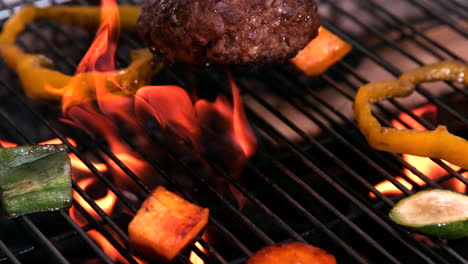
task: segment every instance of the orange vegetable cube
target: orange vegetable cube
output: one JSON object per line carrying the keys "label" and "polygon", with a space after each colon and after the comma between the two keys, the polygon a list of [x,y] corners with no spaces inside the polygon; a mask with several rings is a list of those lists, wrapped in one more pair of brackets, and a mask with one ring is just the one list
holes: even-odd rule
{"label": "orange vegetable cube", "polygon": [[286,243],[268,246],[260,250],[253,256],[247,260],[246,264],[336,264],[336,260],[334,256],[319,248],[306,244],[298,242],[292,242],[290,243]]}
{"label": "orange vegetable cube", "polygon": [[295,57],[290,60],[295,66],[309,76],[317,76],[324,72],[351,51],[352,46],[322,26],[320,27],[318,36],[315,38],[302,50]]}
{"label": "orange vegetable cube", "polygon": [[208,222],[209,210],[188,202],[177,195],[160,186],[156,188],[150,196],[146,199],[137,213],[129,225],[129,242],[133,250],[138,254],[146,258],[158,261],[170,261],[194,239],[202,230]]}

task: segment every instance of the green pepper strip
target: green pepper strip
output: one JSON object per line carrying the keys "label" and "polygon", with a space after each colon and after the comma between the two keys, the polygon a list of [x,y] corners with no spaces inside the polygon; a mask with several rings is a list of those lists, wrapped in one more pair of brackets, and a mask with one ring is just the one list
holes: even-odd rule
{"label": "green pepper strip", "polygon": [[35,212],[55,210],[70,207],[72,199],[72,186],[70,164],[65,145],[41,145],[37,146],[25,146],[10,148],[4,148],[0,149],[0,187],[2,207],[7,216],[16,216]]}
{"label": "green pepper strip", "polygon": [[468,170],[468,141],[462,138],[449,133],[445,126],[440,125],[433,131],[398,130],[394,128],[386,127],[382,127],[378,121],[371,113],[371,104],[383,99],[395,97],[405,97],[410,95],[415,89],[417,84],[427,82],[442,81],[461,82],[468,86],[468,64],[454,61],[446,61],[433,65],[424,67],[405,73],[398,80],[390,81],[385,81],[368,84],[360,88],[355,98],[354,105],[354,112],[359,128],[366,138],[369,144],[376,149],[391,152],[404,153],[413,155],[443,159],[447,161]]}
{"label": "green pepper strip", "polygon": [[[17,36],[23,31],[27,24],[36,19],[51,19],[63,23],[88,29],[99,28],[100,20],[100,7],[64,6],[43,8],[29,7],[23,8],[10,18],[4,26],[0,36],[0,52],[9,67],[17,73],[27,96],[38,101],[56,104],[60,103],[63,95],[74,96],[73,92],[66,92],[67,85],[72,78],[77,78],[81,86],[80,90],[75,92],[87,96],[91,99],[95,99],[95,87],[92,79],[97,75],[102,78],[109,80],[106,84],[108,91],[115,92],[124,91],[132,93],[150,81],[151,76],[161,69],[162,63],[154,68],[151,62],[153,56],[148,49],[133,50],[131,54],[131,64],[126,68],[109,72],[89,72],[74,76],[70,76],[51,69],[54,63],[46,56],[39,54],[26,54],[15,43]],[[141,8],[133,6],[119,6],[121,29],[133,30]],[[119,85],[112,82],[113,76]]]}

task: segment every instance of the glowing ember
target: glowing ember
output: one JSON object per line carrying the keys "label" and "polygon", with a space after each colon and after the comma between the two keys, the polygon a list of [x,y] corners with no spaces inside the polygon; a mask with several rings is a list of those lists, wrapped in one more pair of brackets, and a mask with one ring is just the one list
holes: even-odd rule
{"label": "glowing ember", "polygon": [[[449,173],[439,166],[430,159],[428,158],[404,154],[402,154],[403,159],[429,178],[435,180]],[[384,181],[374,186],[376,189],[382,193],[388,195],[397,195],[403,193],[394,185],[388,181]],[[438,109],[433,105],[426,105],[411,111],[417,116],[428,116],[435,117]],[[453,178],[447,181],[444,181],[441,185],[446,188],[460,192],[466,192],[466,187],[462,182],[455,178]],[[410,128],[418,130],[425,130],[425,128],[410,116],[404,113],[400,113],[399,119],[408,125]],[[414,174],[408,169],[404,168],[403,173],[417,185],[422,185],[427,184],[421,178]],[[400,177],[395,179],[409,190],[412,190],[413,186],[407,181]],[[393,120],[392,124],[395,128],[402,129],[407,129],[404,125],[397,120]],[[460,168],[445,161],[442,161],[455,171],[459,170]],[[463,173],[462,176],[467,177],[468,173]],[[371,197],[376,197],[372,194],[370,194]]]}

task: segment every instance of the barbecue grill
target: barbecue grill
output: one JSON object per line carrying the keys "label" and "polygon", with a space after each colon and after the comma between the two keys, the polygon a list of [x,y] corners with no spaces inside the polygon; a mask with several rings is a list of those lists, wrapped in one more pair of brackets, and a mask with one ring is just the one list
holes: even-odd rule
{"label": "barbecue grill", "polygon": [[[228,69],[241,90],[248,118],[254,129],[259,145],[256,154],[240,169],[236,169],[206,153],[201,153],[174,130],[174,134],[161,136],[155,126],[147,130],[157,157],[149,154],[123,126],[120,139],[142,158],[159,182],[189,201],[210,209],[210,220],[204,235],[196,237],[196,242],[176,258],[175,263],[190,263],[195,255],[200,263],[242,263],[265,245],[290,241],[302,241],[324,249],[336,256],[339,263],[466,263],[468,258],[467,240],[444,241],[413,234],[393,224],[387,216],[391,207],[400,199],[422,189],[446,187],[448,182],[454,182],[464,190],[468,183],[463,170],[452,167],[440,160],[431,159],[430,163],[443,173],[435,179],[398,154],[379,152],[369,146],[355,125],[351,112],[352,101],[357,88],[370,81],[392,78],[417,66],[446,59],[466,61],[467,57],[468,2],[460,0],[439,1],[433,0],[382,1],[378,0],[348,1],[322,0],[319,5],[323,25],[354,46],[352,53],[317,78],[307,78],[288,64],[249,68]],[[116,262],[89,233],[97,232],[120,257],[120,262],[139,263],[128,248],[127,225],[151,189],[139,178],[139,174],[109,148],[108,142],[61,122],[61,114],[57,108],[35,102],[24,96],[16,75],[0,60],[0,140],[23,144],[35,144],[53,138],[62,140],[97,180],[97,188],[83,188],[74,180],[73,189],[90,208],[75,200],[73,206],[88,224],[80,226],[67,210],[23,216],[13,219],[0,218],[0,263],[111,263]],[[415,113],[414,108],[430,104],[436,107],[438,121],[445,123],[459,135],[464,136],[468,122],[465,109],[458,107],[468,100],[467,90],[459,85],[440,82],[432,85],[421,85],[410,99],[391,99],[376,105],[375,111],[381,123],[390,126],[396,121],[406,127],[411,127],[405,115],[428,130],[436,127],[433,118]],[[28,52],[43,53],[52,58],[60,71],[71,74],[93,38],[92,33],[48,21],[31,23],[17,42]],[[156,75],[151,84],[172,84],[199,91],[198,95],[211,99],[218,94],[230,95],[224,69],[194,69],[170,65]],[[0,1],[0,17],[2,23],[22,5],[50,6],[65,2],[52,0]],[[135,187],[131,191],[120,188],[103,172],[94,165],[96,161],[112,162]],[[143,44],[133,32],[122,33],[117,55],[118,67],[128,65],[128,51]],[[117,198],[116,208],[111,215],[105,212],[96,201],[104,192],[95,189],[110,190]],[[221,179],[242,194],[246,204],[241,207],[233,195],[227,195],[216,186],[213,177]],[[400,193],[389,195],[375,185],[386,180],[396,186]],[[100,4],[85,0],[68,3],[85,5]],[[415,182],[405,170],[415,174],[423,183]],[[402,184],[396,177],[404,178],[411,186]],[[124,4],[142,4],[128,0]],[[93,217],[91,210],[100,217]],[[69,138],[77,142],[75,147]]]}

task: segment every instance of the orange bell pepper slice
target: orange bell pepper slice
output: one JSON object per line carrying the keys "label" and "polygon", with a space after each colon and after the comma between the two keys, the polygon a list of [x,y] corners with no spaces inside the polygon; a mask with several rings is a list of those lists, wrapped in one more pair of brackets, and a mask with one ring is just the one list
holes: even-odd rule
{"label": "orange bell pepper slice", "polygon": [[320,75],[342,58],[352,50],[352,46],[322,26],[318,30],[318,36],[312,40],[309,44],[294,57],[289,61],[292,63],[299,69],[305,73],[306,75],[311,77]]}

